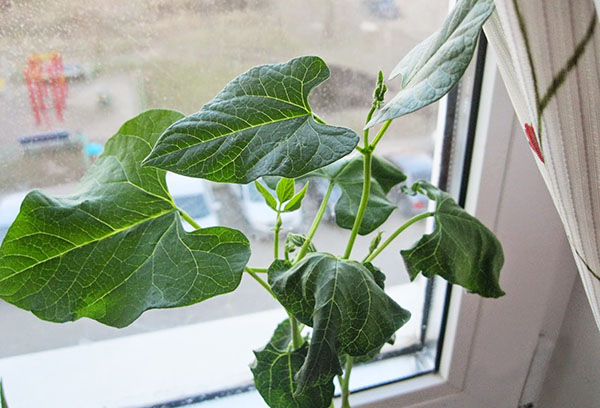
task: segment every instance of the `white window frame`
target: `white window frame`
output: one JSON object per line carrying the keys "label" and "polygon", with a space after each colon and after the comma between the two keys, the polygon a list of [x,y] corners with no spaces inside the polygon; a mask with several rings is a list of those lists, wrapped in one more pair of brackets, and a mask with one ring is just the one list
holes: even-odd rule
{"label": "white window frame", "polygon": [[534,398],[543,378],[543,369],[530,373],[530,367],[543,368],[549,360],[564,316],[576,273],[576,269],[562,225],[523,135],[522,125],[516,117],[496,66],[496,58],[489,48],[485,66],[474,151],[467,196],[466,209],[481,220],[496,233],[503,244],[506,259],[500,281],[506,295],[499,299],[482,299],[457,287],[453,287],[439,372],[359,393],[353,396],[353,406],[366,408],[403,407],[418,408],[516,408],[532,401],[523,398]]}
{"label": "white window frame", "polygon": [[[556,338],[566,307],[575,274],[575,269],[562,227],[530,153],[495,65],[494,53],[488,52],[485,69],[466,208],[494,230],[503,243],[506,261],[501,277],[501,285],[508,295],[498,300],[483,300],[455,286],[452,292],[439,372],[360,392],[352,396],[352,406],[370,408],[397,407],[458,407],[515,408],[519,406],[532,361],[540,358],[536,353],[541,336],[547,341]],[[88,345],[0,360],[0,374],[5,375],[7,395],[32,392],[41,395],[43,400],[60,400],[61,396],[52,377],[52,371],[60,369],[81,370],[81,384],[69,384],[64,387],[74,393],[88,391],[88,398],[105,394],[107,390],[94,383],[85,372],[86,361],[70,361],[60,358],[61,354],[96,345]],[[108,402],[106,406],[137,406],[146,402],[134,402],[140,395],[160,401],[159,393],[154,390],[137,388],[135,384],[152,386],[152,372],[148,371],[124,385],[125,389],[131,388],[132,399]],[[124,355],[136,349],[140,336],[102,342],[122,348]],[[237,335],[252,336],[252,326],[246,317],[239,317]],[[11,389],[10,373],[20,372],[29,380],[29,384],[17,384]],[[199,337],[186,335],[188,328],[178,328],[176,337],[198,343]],[[210,376],[207,363],[204,368],[193,365],[183,373],[192,377],[203,370]],[[119,367],[108,366],[98,377],[118,375]],[[96,355],[98,367],[102,367],[103,355]],[[247,399],[258,401],[256,393],[248,393]],[[164,331],[153,335],[156,340],[168,334]],[[232,404],[233,400],[224,406],[261,406]],[[132,362],[144,367],[144,359]],[[14,406],[19,408],[18,398],[14,399]],[[210,347],[210,341],[203,339],[206,347]],[[272,316],[275,322],[283,316]],[[125,366],[133,361],[121,361]],[[47,367],[40,372],[36,367]],[[166,365],[171,355],[165,357]],[[535,389],[535,384],[526,386]]]}

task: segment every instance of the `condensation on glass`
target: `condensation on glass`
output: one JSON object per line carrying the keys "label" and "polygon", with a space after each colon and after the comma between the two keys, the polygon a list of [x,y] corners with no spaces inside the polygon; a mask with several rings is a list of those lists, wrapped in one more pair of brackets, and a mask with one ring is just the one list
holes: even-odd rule
{"label": "condensation on glass", "polygon": [[[379,68],[387,74],[408,50],[439,27],[447,11],[445,3],[434,0],[305,0],[301,2],[272,0],[45,0],[0,1],[0,201],[0,238],[5,234],[26,192],[36,187],[60,195],[70,194],[109,138],[124,121],[149,108],[171,108],[187,114],[197,111],[237,75],[258,64],[282,62],[299,55],[319,55],[328,63],[332,77],[315,91],[310,100],[314,111],[331,124],[346,126],[361,134]],[[278,306],[254,281],[245,279],[235,294],[222,296],[191,307],[147,312],[127,329],[115,330],[86,319],[73,323],[58,325],[39,321],[30,314],[0,301],[0,358],[262,311]],[[168,179],[176,201],[204,225],[220,224],[240,229],[252,240],[251,266],[268,266],[272,252],[272,213],[258,201],[251,186],[219,185],[200,180],[189,190],[182,179],[174,175]],[[378,148],[380,154],[403,169],[411,180],[431,178],[434,137],[438,114],[436,105],[395,121]],[[413,321],[399,332],[396,348],[408,347],[419,340],[423,312],[424,284],[418,284],[410,291],[401,288],[409,282],[398,251],[411,246],[425,230],[424,222],[409,229],[403,240],[392,245],[375,263],[387,274],[387,287],[398,285],[399,303],[413,312]],[[284,219],[284,231],[306,233],[327,186],[313,179],[303,209]],[[317,249],[337,254],[343,251],[349,232],[336,227],[332,204],[315,242]],[[423,210],[426,203],[391,192],[390,197],[400,207],[380,229],[389,233],[409,217]],[[360,237],[353,253],[358,257],[366,253],[371,237]],[[389,82],[388,98],[400,89],[399,80]],[[265,344],[271,334],[265,332]]]}

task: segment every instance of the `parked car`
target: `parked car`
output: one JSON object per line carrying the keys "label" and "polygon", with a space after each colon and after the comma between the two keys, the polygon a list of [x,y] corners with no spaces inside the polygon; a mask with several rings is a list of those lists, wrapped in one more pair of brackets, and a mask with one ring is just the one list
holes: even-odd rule
{"label": "parked car", "polygon": [[[218,206],[214,198],[209,182],[202,179],[188,177],[168,172],[166,178],[168,188],[177,206],[189,214],[192,219],[202,227],[217,226],[219,223],[217,213]],[[185,221],[184,227],[187,232],[195,229]]]}
{"label": "parked car", "polygon": [[394,0],[365,0],[364,3],[369,11],[372,15],[378,18],[385,19],[395,19],[399,17],[400,13],[399,9]]}
{"label": "parked car", "polygon": [[[420,153],[417,154],[404,153],[400,154],[387,154],[383,156],[395,165],[406,174],[407,178],[405,184],[411,186],[415,181],[420,180],[430,181],[432,172],[432,159],[429,155]],[[425,211],[429,201],[427,197],[421,194],[413,196],[403,194],[398,185],[392,189],[389,196],[398,206],[399,210],[405,215],[410,217]]]}
{"label": "parked car", "polygon": [[[256,232],[262,234],[266,234],[271,232],[275,225],[276,216],[274,211],[267,205],[253,183],[243,185],[231,185],[237,190],[236,193],[240,200],[243,214],[250,227]],[[281,215],[284,230],[295,230],[299,228],[302,221],[301,210],[281,214]],[[263,184],[271,193],[276,198],[276,193],[264,183]]]}

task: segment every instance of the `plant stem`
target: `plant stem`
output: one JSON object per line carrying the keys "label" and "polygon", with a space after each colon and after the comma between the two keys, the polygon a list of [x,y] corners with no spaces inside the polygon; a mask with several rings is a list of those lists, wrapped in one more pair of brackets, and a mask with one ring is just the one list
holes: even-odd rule
{"label": "plant stem", "polygon": [[279,209],[277,212],[277,216],[274,231],[274,258],[275,260],[279,258],[279,233],[281,229],[282,222],[281,217]]}
{"label": "plant stem", "polygon": [[340,384],[342,393],[342,408],[350,408],[349,399],[350,392],[349,391],[349,382],[353,364],[353,358],[347,354],[346,361],[343,378]]}
{"label": "plant stem", "polygon": [[194,220],[188,213],[181,209],[177,207],[177,209],[183,219],[196,229],[200,229],[201,227],[198,223],[194,221]]}
{"label": "plant stem", "polygon": [[[349,259],[354,244],[367,207],[369,197],[371,182],[371,163],[372,153],[370,150],[366,149],[363,155],[363,187],[361,199],[356,218],[342,259]],[[368,146],[368,136],[365,134],[365,146]]]}
{"label": "plant stem", "polygon": [[268,283],[266,282],[255,273],[247,268],[245,268],[245,272],[246,272],[251,276],[266,290],[271,294],[271,296],[277,300],[277,298],[271,289]]}
{"label": "plant stem", "polygon": [[294,350],[295,350],[299,349],[302,345],[303,341],[300,331],[297,319],[292,314],[288,312],[288,316],[291,324],[291,330],[293,346]]}
{"label": "plant stem", "polygon": [[324,214],[327,208],[327,205],[330,198],[331,193],[334,187],[334,183],[330,183],[320,206],[320,207],[310,228],[305,241],[299,251],[293,263],[295,264],[304,257],[313,238],[321,221]]}
{"label": "plant stem", "polygon": [[266,268],[258,268],[250,267],[246,266],[245,269],[247,272],[262,273],[267,273],[268,271],[268,269]]}
{"label": "plant stem", "polygon": [[370,144],[369,148],[371,151],[375,149],[377,145],[391,124],[393,120],[389,120],[384,123],[384,124],[380,129],[372,143]]}
{"label": "plant stem", "polygon": [[380,246],[363,260],[363,263],[372,261],[375,257],[385,249],[396,237],[413,224],[423,219],[434,215],[434,212],[427,212],[418,215],[410,219],[401,226]]}

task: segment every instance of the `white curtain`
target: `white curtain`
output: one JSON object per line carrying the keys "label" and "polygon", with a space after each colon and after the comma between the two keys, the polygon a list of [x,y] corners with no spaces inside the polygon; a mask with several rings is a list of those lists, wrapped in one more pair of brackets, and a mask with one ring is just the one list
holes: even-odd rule
{"label": "white curtain", "polygon": [[499,67],[532,152],[562,220],[597,324],[600,329],[600,29],[595,7],[600,7],[600,0],[496,0],[496,11],[485,26],[485,32],[492,47],[498,55]]}

